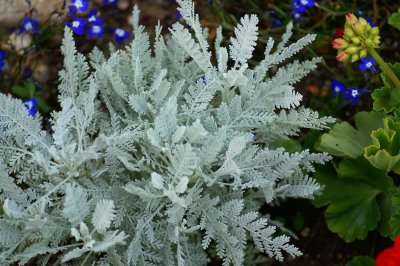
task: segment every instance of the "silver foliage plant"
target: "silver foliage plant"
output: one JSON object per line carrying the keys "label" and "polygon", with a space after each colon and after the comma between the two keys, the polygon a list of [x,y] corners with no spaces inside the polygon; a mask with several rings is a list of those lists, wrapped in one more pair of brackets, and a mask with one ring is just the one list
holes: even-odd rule
{"label": "silver foliage plant", "polygon": [[108,58],[96,48],[90,55],[90,66],[84,56],[76,51],[71,31],[66,28],[62,49],[65,67],[60,73],[59,98],[61,110],[52,114],[51,129],[44,132],[40,115],[29,117],[21,101],[0,93],[0,200],[2,207],[0,218],[0,265],[7,265],[17,262],[22,266],[33,258],[37,265],[57,264],[80,265],[206,265],[211,257],[219,257],[225,265],[255,265],[262,253],[281,261],[285,252],[296,257],[302,252],[289,242],[289,236],[277,234],[277,223],[257,212],[262,205],[293,197],[310,198],[321,188],[308,174],[314,171],[313,164],[330,160],[327,154],[313,154],[306,150],[296,153],[288,153],[282,148],[272,148],[277,140],[296,135],[300,128],[324,129],[333,119],[329,117],[318,118],[318,113],[300,106],[302,96],[291,86],[315,68],[320,59],[281,64],[314,40],[315,35],[308,35],[288,46],[292,25],[288,25],[281,42],[275,46],[272,38],[267,41],[264,59],[253,67],[248,66],[258,37],[256,15],[243,16],[228,47],[222,47],[222,29],[218,28],[213,57],[207,39],[207,29],[202,29],[191,0],[178,0],[179,10],[191,30],[177,22],[170,30],[172,38],[165,40],[161,35],[161,27],[157,25],[154,51],[150,50],[149,39],[139,22],[139,10],[135,7],[133,14],[134,40],[125,50],[116,50],[112,47]]}

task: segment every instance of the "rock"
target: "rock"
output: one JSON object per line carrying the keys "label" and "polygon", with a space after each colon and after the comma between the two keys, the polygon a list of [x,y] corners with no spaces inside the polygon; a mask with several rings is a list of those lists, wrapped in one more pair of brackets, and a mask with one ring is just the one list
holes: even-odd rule
{"label": "rock", "polygon": [[[63,5],[64,0],[29,0],[31,1],[23,0],[0,0],[0,25],[7,27],[17,27],[25,16],[30,15],[32,16],[32,18],[42,22],[46,21],[54,11],[60,11]],[[31,5],[28,3],[31,2]]]}

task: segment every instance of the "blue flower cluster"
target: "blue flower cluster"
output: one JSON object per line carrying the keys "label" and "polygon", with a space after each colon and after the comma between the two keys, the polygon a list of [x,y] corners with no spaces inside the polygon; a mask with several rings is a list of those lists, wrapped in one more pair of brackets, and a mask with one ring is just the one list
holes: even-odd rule
{"label": "blue flower cluster", "polygon": [[303,17],[303,15],[306,11],[308,7],[311,7],[315,5],[315,0],[293,0],[292,3],[292,7],[291,12],[293,17],[295,21],[298,21],[302,19]]}
{"label": "blue flower cluster", "polygon": [[[72,5],[68,6],[69,10],[68,15],[73,19],[64,23],[73,30],[75,34],[80,35],[84,35],[87,29],[88,38],[99,38],[103,36],[105,32],[104,21],[102,18],[98,17],[98,10],[94,9],[89,11],[87,18],[79,17],[77,15],[78,12],[86,12],[89,8],[89,0],[71,0]],[[120,43],[129,38],[129,32],[120,28],[113,28],[108,30],[114,34],[114,38],[117,43]],[[103,0],[101,6],[112,5],[116,5],[119,0]]]}
{"label": "blue flower cluster", "polygon": [[342,96],[344,100],[349,101],[350,99],[350,106],[354,106],[358,101],[360,97],[360,95],[368,93],[368,91],[364,89],[354,88],[348,88],[342,83],[337,80],[332,80],[331,86],[332,92],[332,96],[342,95],[340,96]]}

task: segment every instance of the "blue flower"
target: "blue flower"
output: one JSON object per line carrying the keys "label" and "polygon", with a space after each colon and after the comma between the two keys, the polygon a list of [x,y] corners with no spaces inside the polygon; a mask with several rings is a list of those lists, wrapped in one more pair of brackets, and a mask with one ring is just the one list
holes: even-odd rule
{"label": "blue flower", "polygon": [[86,12],[88,9],[89,5],[89,1],[87,0],[71,0],[72,5],[76,7],[76,9],[82,12]]}
{"label": "blue flower", "polygon": [[4,73],[3,72],[3,70],[6,64],[5,65],[5,61],[1,60],[0,61],[0,74]]}
{"label": "blue flower", "polygon": [[103,36],[104,34],[104,29],[102,25],[94,25],[89,28],[88,34],[90,38],[99,38]]}
{"label": "blue flower", "polygon": [[359,69],[363,71],[367,71],[369,70],[375,73],[379,73],[378,72],[375,67],[376,63],[375,59],[372,57],[368,57],[370,58],[362,58],[360,63],[358,65]]}
{"label": "blue flower", "polygon": [[274,28],[279,27],[283,25],[283,22],[281,18],[277,17],[272,20],[272,24],[271,27]]}
{"label": "blue flower", "polygon": [[305,12],[307,7],[311,7],[315,5],[315,0],[293,0],[292,5],[293,10],[297,12],[298,13],[303,13]]}
{"label": "blue flower", "polygon": [[371,18],[367,17],[364,17],[364,19],[368,22],[371,27],[375,27],[376,26],[373,22]]}
{"label": "blue flower", "polygon": [[0,61],[1,61],[5,58],[6,54],[6,52],[1,50],[0,51]]}
{"label": "blue flower", "polygon": [[28,16],[29,17],[25,17],[22,22],[22,26],[20,28],[20,33],[31,32],[35,33],[39,32],[38,21],[33,19]]}
{"label": "blue flower", "polygon": [[117,27],[114,31],[114,38],[117,43],[120,43],[129,38],[129,33],[125,30],[118,28]]}
{"label": "blue flower", "polygon": [[179,20],[182,18],[183,18],[183,16],[179,11],[176,15],[176,19]]}
{"label": "blue flower", "polygon": [[27,79],[31,78],[32,74],[32,71],[30,67],[28,66],[24,68],[23,71],[23,76],[26,80]]}
{"label": "blue flower", "polygon": [[104,21],[102,18],[97,17],[98,10],[94,9],[90,11],[88,15],[88,22],[93,25],[102,25]]}
{"label": "blue flower", "polygon": [[27,99],[24,103],[24,105],[28,113],[28,115],[34,117],[37,111],[38,103],[37,99],[35,98],[29,98],[31,99]]}
{"label": "blue flower", "polygon": [[4,61],[6,54],[7,53],[1,50],[0,51],[0,74],[4,73],[3,72],[4,66],[5,68],[6,62]]}
{"label": "blue flower", "polygon": [[65,23],[68,27],[72,28],[73,31],[78,35],[83,35],[85,32],[85,28],[87,23],[86,19],[77,17],[73,19],[72,23],[70,22],[65,22]]}
{"label": "blue flower", "polygon": [[102,4],[101,5],[101,6],[110,5],[108,4],[113,5],[115,6],[119,0],[103,0]]}
{"label": "blue flower", "polygon": [[345,93],[347,89],[345,85],[337,80],[332,80],[331,85],[332,92],[332,96],[341,95]]}
{"label": "blue flower", "polygon": [[291,13],[295,21],[299,21],[303,19],[303,14],[294,10],[292,10]]}
{"label": "blue flower", "polygon": [[68,8],[68,16],[72,16],[76,14],[78,10],[77,9],[74,5],[69,5]]}
{"label": "blue flower", "polygon": [[368,92],[368,91],[364,89],[352,88],[348,88],[343,96],[344,100],[351,100],[350,105],[351,106],[353,106],[357,103],[359,99],[361,94],[369,93]]}

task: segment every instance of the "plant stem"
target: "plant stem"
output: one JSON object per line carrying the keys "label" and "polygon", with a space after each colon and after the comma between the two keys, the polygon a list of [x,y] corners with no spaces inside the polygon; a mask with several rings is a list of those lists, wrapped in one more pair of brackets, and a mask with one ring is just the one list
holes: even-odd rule
{"label": "plant stem", "polygon": [[375,50],[375,49],[371,47],[367,47],[369,53],[376,61],[380,66],[383,71],[387,74],[393,83],[393,84],[396,88],[400,90],[400,81],[393,71],[388,65],[380,56]]}

